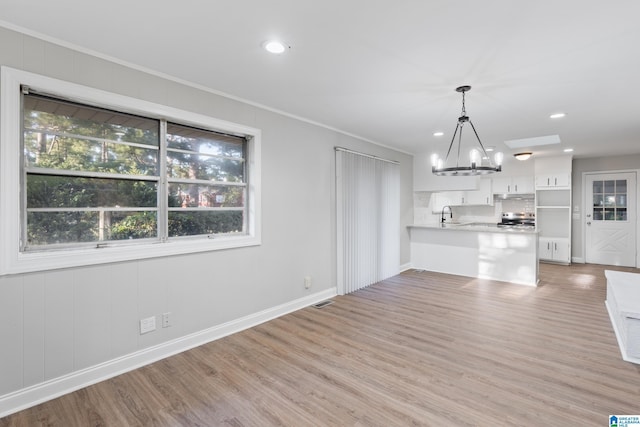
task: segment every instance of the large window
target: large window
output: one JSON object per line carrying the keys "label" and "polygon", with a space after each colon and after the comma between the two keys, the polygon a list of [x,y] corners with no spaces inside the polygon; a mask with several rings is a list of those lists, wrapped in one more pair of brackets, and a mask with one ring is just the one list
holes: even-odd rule
{"label": "large window", "polygon": [[0,274],[167,255],[259,244],[259,131],[208,117],[2,67],[2,139],[0,149],[0,187],[2,254],[0,264]]}

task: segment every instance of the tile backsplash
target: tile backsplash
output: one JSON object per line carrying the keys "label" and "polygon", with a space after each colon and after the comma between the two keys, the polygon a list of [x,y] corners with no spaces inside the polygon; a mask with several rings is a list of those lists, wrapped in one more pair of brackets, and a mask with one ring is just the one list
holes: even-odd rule
{"label": "tile backsplash", "polygon": [[502,212],[522,212],[535,213],[535,201],[532,197],[527,199],[511,199],[501,200]]}

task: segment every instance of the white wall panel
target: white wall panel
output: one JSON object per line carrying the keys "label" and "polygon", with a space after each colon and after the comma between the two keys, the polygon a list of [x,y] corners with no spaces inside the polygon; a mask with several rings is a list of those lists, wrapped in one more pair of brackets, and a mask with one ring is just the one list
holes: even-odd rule
{"label": "white wall panel", "polygon": [[0,395],[22,387],[23,383],[23,336],[22,332],[23,328],[23,281],[21,277],[6,277],[0,279]]}
{"label": "white wall panel", "polygon": [[44,346],[45,338],[45,273],[35,273],[24,276],[23,290],[24,296],[24,369],[23,375],[25,388],[45,380],[44,366],[45,360],[45,350]]}
{"label": "white wall panel", "polygon": [[[188,271],[178,268],[173,268],[166,272],[166,301],[165,312],[170,312],[173,325],[162,330],[165,339],[172,339],[195,332],[202,328],[199,324],[200,315],[203,305],[202,301],[204,294],[202,284],[207,281],[207,271],[213,268],[213,264],[207,261],[200,263],[190,263]],[[205,257],[213,255],[209,253],[204,253]],[[180,264],[178,259],[176,265]]]}
{"label": "white wall panel", "polygon": [[[23,67],[24,71],[38,72],[42,72],[42,70],[46,69],[45,62],[45,50],[47,43],[41,40],[28,36],[22,36],[23,49],[22,53]],[[7,52],[3,52],[3,58],[5,53]]]}
{"label": "white wall panel", "polygon": [[136,351],[138,347],[138,300],[137,296],[138,272],[137,263],[132,262],[128,263],[123,263],[110,266],[108,274],[109,280],[108,288],[110,292],[110,311],[109,315],[110,325],[109,332],[110,352],[110,358],[119,357]]}
{"label": "white wall panel", "polygon": [[138,348],[144,348],[158,344],[163,341],[162,333],[159,331],[161,327],[159,314],[167,311],[168,304],[167,295],[168,279],[166,273],[175,269],[182,270],[187,270],[188,268],[186,264],[181,265],[175,261],[175,258],[158,258],[143,262],[138,263],[138,276],[139,282],[137,287],[138,313],[139,319],[156,316],[156,331],[140,335],[138,341]]}
{"label": "white wall panel", "polygon": [[115,268],[105,265],[91,268],[82,268],[74,270],[74,299],[76,303],[74,309],[74,369],[80,369],[95,365],[109,359],[110,353],[110,342],[107,338],[110,334],[110,316],[111,312],[110,295],[111,271]]}
{"label": "white wall panel", "polygon": [[23,51],[23,36],[20,34],[0,27],[0,51],[5,53],[2,65],[18,68],[23,68],[23,63],[22,53]]}
{"label": "white wall panel", "polygon": [[75,69],[76,76],[73,82],[89,86],[94,85],[96,81],[99,81],[105,90],[113,91],[114,82],[113,81],[113,63],[107,61],[102,59],[86,55],[82,56],[74,55]]}
{"label": "white wall panel", "polygon": [[63,80],[72,81],[77,77],[76,56],[73,51],[67,48],[51,44],[46,44],[45,49],[45,64],[48,76]]}
{"label": "white wall panel", "polygon": [[74,371],[74,287],[72,270],[61,270],[48,273],[45,279],[45,342],[45,379],[52,379],[68,373]]}

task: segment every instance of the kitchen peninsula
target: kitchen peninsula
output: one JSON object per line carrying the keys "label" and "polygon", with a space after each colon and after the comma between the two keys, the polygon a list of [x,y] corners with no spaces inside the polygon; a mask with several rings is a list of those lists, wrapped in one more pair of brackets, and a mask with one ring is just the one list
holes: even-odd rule
{"label": "kitchen peninsula", "polygon": [[492,224],[465,223],[459,224],[409,225],[411,237],[411,261],[413,268],[471,277],[502,281],[533,286],[538,286],[538,233],[532,229],[504,229]]}

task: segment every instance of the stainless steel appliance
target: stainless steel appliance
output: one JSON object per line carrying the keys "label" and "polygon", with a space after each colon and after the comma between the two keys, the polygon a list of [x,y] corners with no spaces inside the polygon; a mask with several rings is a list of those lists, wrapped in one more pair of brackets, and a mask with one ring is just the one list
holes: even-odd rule
{"label": "stainless steel appliance", "polygon": [[535,214],[527,212],[503,212],[502,215],[501,222],[497,224],[498,227],[511,228],[535,228]]}

